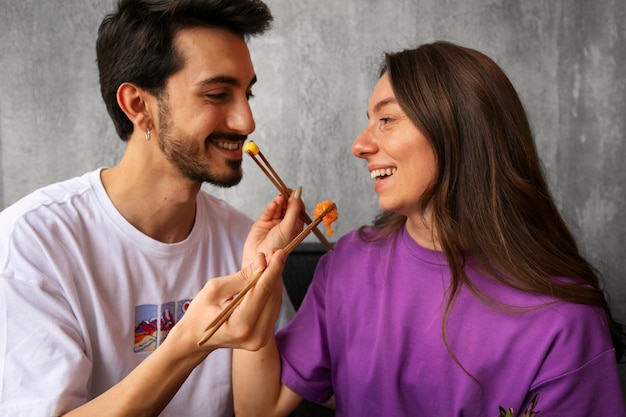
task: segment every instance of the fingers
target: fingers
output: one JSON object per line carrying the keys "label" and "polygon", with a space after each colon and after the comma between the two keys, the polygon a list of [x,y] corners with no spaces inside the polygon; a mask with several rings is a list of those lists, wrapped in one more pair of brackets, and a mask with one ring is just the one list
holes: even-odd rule
{"label": "fingers", "polygon": [[[282,297],[282,284],[281,275],[285,261],[285,254],[281,249],[270,256],[270,261],[255,285],[243,298],[239,305],[215,335],[215,341],[220,343],[220,347],[240,348],[250,350],[257,350],[266,344],[273,333],[276,320],[281,307]],[[243,270],[236,274],[238,280],[248,282],[258,276],[259,270],[252,267]]]}
{"label": "fingers", "polygon": [[303,224],[301,217],[301,213],[303,209],[303,204],[301,199],[302,187],[298,187],[292,194],[287,202],[287,208],[280,226],[283,226],[285,235],[287,235],[289,240],[302,230]]}
{"label": "fingers", "polygon": [[278,196],[271,201],[271,202],[267,204],[258,220],[259,221],[266,221],[277,220],[281,219],[283,210],[284,200],[283,196]]}
{"label": "fingers", "polygon": [[262,253],[258,253],[255,257],[253,261],[249,266],[238,271],[236,275],[243,284],[244,286],[248,284],[255,279],[257,275],[266,269],[267,265],[266,256]]}
{"label": "fingers", "polygon": [[304,206],[301,200],[302,188],[301,186],[294,190],[290,190],[290,198],[286,201],[284,197],[280,194],[275,197],[265,208],[259,220],[278,219],[282,219],[291,211],[295,211],[294,215],[297,216]]}
{"label": "fingers", "polygon": [[302,201],[300,198],[302,191],[301,186],[292,193],[287,201],[280,195],[276,197],[266,206],[261,215],[252,227],[244,245],[243,260],[243,266],[251,262],[253,256],[260,252],[269,253],[278,248],[283,248],[303,229],[303,223],[301,213],[303,206]]}
{"label": "fingers", "polygon": [[234,274],[229,276],[218,278],[208,281],[206,285],[211,287],[210,291],[213,291],[213,300],[218,300],[224,305],[235,296],[262,271],[267,267],[267,261],[265,255],[262,253],[257,253],[250,265],[241,269]]}
{"label": "fingers", "polygon": [[238,347],[249,350],[257,350],[266,345],[270,338],[274,332],[274,326],[281,308],[283,291],[282,278],[282,272],[285,265],[286,255],[283,250],[278,250],[271,255],[270,262],[255,286],[250,292],[252,293],[249,299],[243,301],[249,301],[249,305],[245,305],[241,313],[241,319],[245,323],[249,323],[253,326],[245,330],[248,335],[247,340]]}
{"label": "fingers", "polygon": [[[280,287],[282,294],[282,279],[281,275],[285,265],[286,255],[282,249],[274,252],[269,256],[269,261],[256,285],[254,289],[266,294],[256,295],[260,297],[265,297],[265,299],[255,300],[262,305],[268,297],[272,296],[277,287]],[[264,260],[268,257],[263,258],[263,254],[258,255]]]}

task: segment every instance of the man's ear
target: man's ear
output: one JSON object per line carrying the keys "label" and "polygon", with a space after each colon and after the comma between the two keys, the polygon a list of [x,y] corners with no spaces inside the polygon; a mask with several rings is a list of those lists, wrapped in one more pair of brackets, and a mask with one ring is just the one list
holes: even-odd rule
{"label": "man's ear", "polygon": [[144,132],[153,128],[154,124],[149,105],[149,101],[153,99],[152,95],[146,91],[132,83],[125,82],[121,84],[117,91],[117,101],[119,106],[137,129]]}

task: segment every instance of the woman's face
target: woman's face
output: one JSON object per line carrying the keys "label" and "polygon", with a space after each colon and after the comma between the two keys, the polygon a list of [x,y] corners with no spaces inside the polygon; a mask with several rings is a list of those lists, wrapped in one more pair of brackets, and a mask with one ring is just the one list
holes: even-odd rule
{"label": "woman's face", "polygon": [[353,141],[352,150],[354,155],[367,161],[370,174],[375,183],[374,188],[379,197],[379,205],[382,210],[396,212],[416,221],[422,217],[419,207],[420,200],[425,190],[434,180],[437,170],[436,158],[430,143],[422,133],[406,115],[396,100],[388,74],[384,74],[379,80],[372,93],[368,107],[368,123],[366,129]]}

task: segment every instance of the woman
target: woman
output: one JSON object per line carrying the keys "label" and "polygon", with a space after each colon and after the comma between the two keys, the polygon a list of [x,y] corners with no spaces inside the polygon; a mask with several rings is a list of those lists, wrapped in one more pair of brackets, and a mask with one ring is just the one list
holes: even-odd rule
{"label": "woman", "polygon": [[236,351],[234,373],[236,415],[286,415],[303,398],[321,403],[335,395],[338,416],[496,416],[501,407],[520,413],[533,410],[549,416],[621,416],[626,415],[615,363],[624,352],[622,328],[613,320],[593,267],[583,258],[549,194],[525,111],[515,90],[502,70],[488,56],[447,42],[439,42],[388,55],[368,107],[369,124],[353,145],[353,153],[367,162],[383,212],[372,225],[345,235],[319,263],[312,285],[295,319],[264,349],[255,353]]}

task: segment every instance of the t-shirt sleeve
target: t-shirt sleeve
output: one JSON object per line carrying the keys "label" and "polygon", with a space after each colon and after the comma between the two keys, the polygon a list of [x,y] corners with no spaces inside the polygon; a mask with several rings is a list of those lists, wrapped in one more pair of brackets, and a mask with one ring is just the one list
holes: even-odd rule
{"label": "t-shirt sleeve", "polygon": [[0,415],[5,416],[20,417],[55,416],[60,415],[84,403],[87,397],[87,389],[92,367],[84,351],[84,346],[76,320],[64,299],[52,288],[5,274],[0,276]]}
{"label": "t-shirt sleeve", "polygon": [[615,354],[613,350],[609,350],[585,364],[581,367],[572,371],[541,383],[531,389],[528,398],[532,399],[535,395],[539,395],[535,411],[539,411],[543,414],[556,417],[571,417],[575,416],[586,417],[604,417],[608,416],[625,417],[626,413],[624,406],[623,395],[620,389],[620,384],[615,364]]}
{"label": "t-shirt sleeve", "polygon": [[571,417],[576,416],[595,417],[614,416],[625,417],[626,413],[616,363],[615,351],[612,346],[603,311],[598,308],[582,305],[565,303],[554,307],[561,313],[552,315],[552,324],[544,323],[552,335],[550,344],[545,350],[545,355],[527,397],[529,402],[537,393],[539,397],[535,411],[542,411],[541,415]]}
{"label": "t-shirt sleeve", "polygon": [[282,367],[281,376],[282,382],[299,395],[308,400],[316,402],[326,402],[333,394],[330,376],[330,364],[326,328],[325,305],[324,301],[325,297],[326,268],[329,253],[320,259],[311,284],[300,308],[291,322],[277,334],[277,343],[281,356]]}

